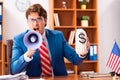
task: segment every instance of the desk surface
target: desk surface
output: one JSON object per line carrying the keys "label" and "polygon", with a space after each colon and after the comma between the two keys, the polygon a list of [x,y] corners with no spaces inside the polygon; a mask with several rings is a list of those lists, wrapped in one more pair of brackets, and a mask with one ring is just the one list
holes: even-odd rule
{"label": "desk surface", "polygon": [[76,75],[71,75],[67,76],[61,76],[47,77],[43,77],[43,79],[39,78],[35,78],[27,79],[28,80],[113,80],[113,78],[112,77],[108,77],[94,78],[83,77]]}

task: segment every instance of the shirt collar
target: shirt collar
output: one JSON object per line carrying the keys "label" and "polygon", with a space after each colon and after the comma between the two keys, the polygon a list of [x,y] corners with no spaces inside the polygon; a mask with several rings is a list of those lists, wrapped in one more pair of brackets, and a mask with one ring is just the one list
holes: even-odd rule
{"label": "shirt collar", "polygon": [[42,38],[45,39],[46,38],[45,34],[46,36],[45,29],[43,35],[42,33]]}

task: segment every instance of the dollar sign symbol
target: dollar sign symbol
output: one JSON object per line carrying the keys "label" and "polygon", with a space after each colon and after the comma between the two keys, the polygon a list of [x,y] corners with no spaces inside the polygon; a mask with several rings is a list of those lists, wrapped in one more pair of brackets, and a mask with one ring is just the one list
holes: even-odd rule
{"label": "dollar sign symbol", "polygon": [[79,42],[83,44],[86,42],[85,35],[86,34],[81,33],[77,36],[80,38]]}

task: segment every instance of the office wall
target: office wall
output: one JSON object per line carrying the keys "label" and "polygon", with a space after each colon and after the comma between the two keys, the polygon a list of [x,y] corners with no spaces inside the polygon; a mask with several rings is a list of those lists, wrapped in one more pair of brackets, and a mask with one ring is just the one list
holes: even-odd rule
{"label": "office wall", "polygon": [[[120,0],[98,0],[98,16],[99,32],[99,71],[103,73],[111,71],[110,70],[110,69],[106,67],[106,62],[113,46],[114,42],[115,39],[118,43],[120,45],[120,15],[119,16],[120,12],[120,8],[119,3],[120,5]],[[15,4],[15,0],[4,0],[4,42],[8,39],[12,39],[13,37],[14,36],[24,30],[28,28],[26,22],[26,20],[24,12],[20,12],[16,9]],[[49,1],[51,0],[30,0],[32,4],[35,3],[41,3],[45,8],[48,12],[49,14]],[[49,19],[48,17],[48,21],[49,22]],[[48,23],[48,25],[50,24]]]}
{"label": "office wall", "polygon": [[99,58],[99,71],[102,72],[109,72],[110,70],[107,66],[106,68],[106,63],[108,59],[109,53],[110,55],[115,39],[119,45],[120,47],[120,5],[119,7],[120,3],[120,0],[98,0],[98,8],[99,12],[98,10],[99,22],[98,20],[99,28],[99,53],[100,53]]}

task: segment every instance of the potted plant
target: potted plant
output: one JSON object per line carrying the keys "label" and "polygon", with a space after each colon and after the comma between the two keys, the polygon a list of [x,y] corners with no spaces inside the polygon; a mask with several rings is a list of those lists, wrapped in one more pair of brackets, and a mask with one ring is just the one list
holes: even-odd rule
{"label": "potted plant", "polygon": [[81,19],[81,26],[87,27],[88,26],[88,22],[90,18],[88,17],[90,16],[82,16]]}
{"label": "potted plant", "polygon": [[84,9],[85,11],[87,4],[88,2],[89,4],[90,0],[79,0],[77,1],[81,3],[81,9]]}

